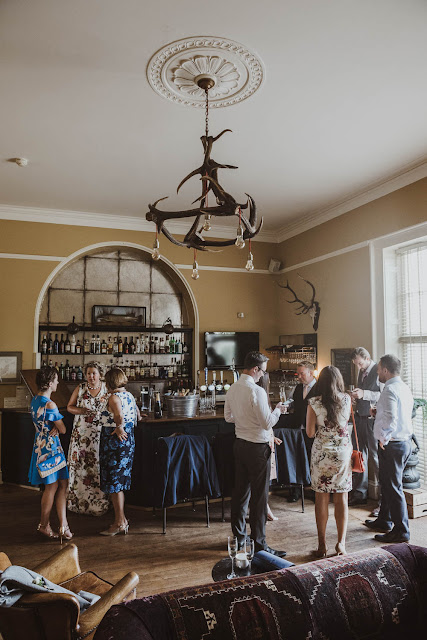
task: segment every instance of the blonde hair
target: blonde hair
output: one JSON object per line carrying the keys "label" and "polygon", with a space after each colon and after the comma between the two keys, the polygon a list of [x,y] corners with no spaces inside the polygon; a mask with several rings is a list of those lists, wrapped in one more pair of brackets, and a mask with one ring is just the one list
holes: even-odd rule
{"label": "blonde hair", "polygon": [[119,367],[112,367],[105,375],[105,382],[109,390],[110,389],[114,389],[122,387],[126,385],[128,381],[127,377],[123,370]]}

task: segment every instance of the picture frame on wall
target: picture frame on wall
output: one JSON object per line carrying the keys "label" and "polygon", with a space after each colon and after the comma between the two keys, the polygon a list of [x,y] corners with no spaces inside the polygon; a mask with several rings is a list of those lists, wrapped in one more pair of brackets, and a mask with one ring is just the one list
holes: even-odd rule
{"label": "picture frame on wall", "polygon": [[22,352],[0,352],[0,384],[15,383],[20,383],[20,374],[22,367]]}
{"label": "picture frame on wall", "polygon": [[119,306],[103,305],[94,305],[92,308],[92,323],[101,327],[117,326],[124,327],[146,327],[146,307]]}

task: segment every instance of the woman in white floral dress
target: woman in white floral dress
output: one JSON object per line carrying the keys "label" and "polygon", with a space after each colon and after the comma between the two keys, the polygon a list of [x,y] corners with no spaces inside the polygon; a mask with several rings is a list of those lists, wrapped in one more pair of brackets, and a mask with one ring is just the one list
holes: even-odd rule
{"label": "woman in white floral dress", "polygon": [[327,553],[326,538],[330,493],[333,494],[335,517],[338,535],[338,541],[335,548],[338,555],[344,554],[348,517],[348,493],[352,488],[352,478],[351,459],[352,449],[351,436],[348,426],[351,409],[351,400],[349,395],[344,393],[344,383],[341,373],[336,367],[328,366],[321,370],[316,386],[317,396],[309,400],[306,425],[307,436],[314,438],[311,456],[311,474],[312,488],[315,492],[315,511],[318,536],[318,549],[314,552],[317,557],[325,557]]}
{"label": "woman in white floral dress", "polygon": [[108,496],[100,490],[99,446],[101,430],[100,419],[101,413],[105,410],[108,399],[108,393],[105,383],[101,379],[104,371],[98,362],[88,362],[85,367],[85,374],[87,382],[81,384],[74,390],[67,407],[67,411],[75,415],[68,455],[69,479],[68,509],[73,512],[99,516],[106,513],[110,504]]}

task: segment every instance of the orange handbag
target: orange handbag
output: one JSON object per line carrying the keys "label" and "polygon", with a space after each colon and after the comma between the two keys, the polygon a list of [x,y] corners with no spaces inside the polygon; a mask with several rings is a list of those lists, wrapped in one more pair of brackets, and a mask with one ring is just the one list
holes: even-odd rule
{"label": "orange handbag", "polygon": [[351,459],[352,471],[358,473],[363,473],[365,470],[365,466],[362,453],[359,449],[357,433],[353,409],[351,404],[351,413],[356,442],[357,449],[352,451]]}

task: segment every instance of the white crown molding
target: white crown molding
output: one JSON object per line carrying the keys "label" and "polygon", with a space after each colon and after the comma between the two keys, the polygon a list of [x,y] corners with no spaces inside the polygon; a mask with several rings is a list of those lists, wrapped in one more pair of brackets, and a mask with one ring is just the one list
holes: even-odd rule
{"label": "white crown molding", "polygon": [[53,256],[49,256],[33,254],[24,254],[4,253],[0,253],[0,259],[17,259],[28,260],[45,261],[49,261],[60,262],[66,258],[63,257]]}
{"label": "white crown molding", "polygon": [[[24,207],[9,205],[0,205],[0,219],[8,220],[77,226],[126,230],[148,232],[154,232],[155,228],[153,223],[147,221],[142,217],[107,214],[92,212],[72,211],[31,207]],[[215,234],[211,237],[220,238],[234,238],[236,234],[234,227],[215,226]],[[260,242],[273,243],[277,242],[276,232],[272,231],[261,231],[256,237],[252,238],[252,242]],[[189,224],[177,222],[168,222],[168,229],[174,234],[185,235],[189,229]]]}
{"label": "white crown molding", "polygon": [[413,164],[396,175],[380,183],[375,184],[348,199],[328,207],[316,210],[289,224],[285,225],[278,230],[275,242],[280,243],[328,221],[395,191],[426,177],[427,177],[427,161],[424,160],[415,166]]}

